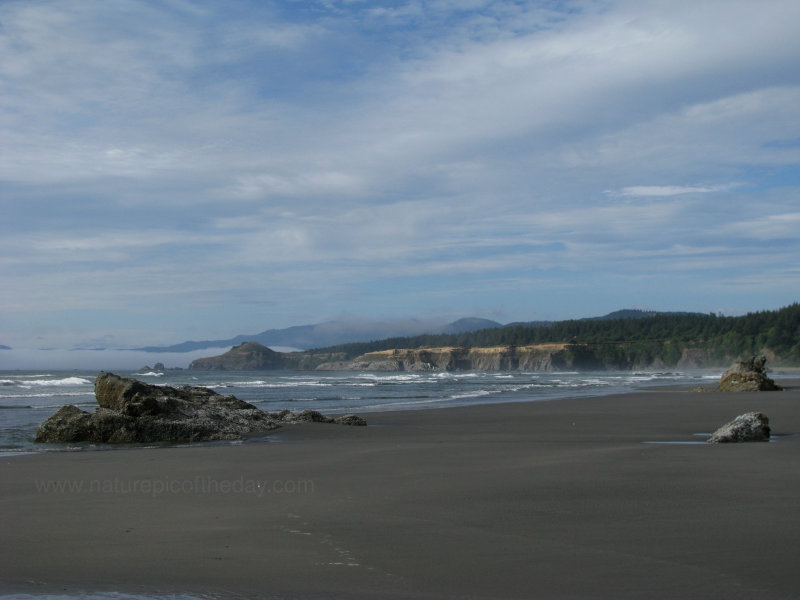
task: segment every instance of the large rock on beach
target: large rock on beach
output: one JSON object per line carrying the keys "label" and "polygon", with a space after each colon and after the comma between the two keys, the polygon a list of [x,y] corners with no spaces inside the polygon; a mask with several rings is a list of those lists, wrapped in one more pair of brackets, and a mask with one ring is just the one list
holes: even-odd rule
{"label": "large rock on beach", "polygon": [[90,413],[71,405],[63,407],[40,426],[35,437],[36,442],[149,443],[156,442],[192,442],[240,439],[256,433],[272,430],[284,424],[306,421],[340,422],[344,424],[356,424],[327,418],[311,419],[286,411],[277,417],[231,395],[225,396],[207,388],[187,386],[181,387],[157,386],[107,373],[100,373],[95,381],[95,394],[99,407]]}
{"label": "large rock on beach", "polygon": [[252,433],[273,429],[279,426],[265,412],[232,396],[223,396],[207,388],[186,386],[179,388],[167,386],[156,386],[102,372],[95,380],[95,394],[99,407],[92,414],[69,405],[64,407],[40,426],[35,438],[36,442],[88,442],[101,443],[182,442],[238,439]]}
{"label": "large rock on beach", "polygon": [[762,413],[756,412],[750,412],[738,416],[733,420],[716,430],[707,441],[710,443],[729,443],[738,442],[769,441],[771,432],[767,416]]}
{"label": "large rock on beach", "polygon": [[766,361],[764,355],[737,362],[723,374],[717,387],[718,391],[730,392],[749,391],[774,391],[783,389],[767,376],[765,367]]}

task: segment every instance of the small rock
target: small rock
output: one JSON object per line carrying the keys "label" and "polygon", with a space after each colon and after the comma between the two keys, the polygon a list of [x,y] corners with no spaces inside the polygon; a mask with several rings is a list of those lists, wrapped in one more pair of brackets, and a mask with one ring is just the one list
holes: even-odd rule
{"label": "small rock", "polygon": [[343,425],[354,426],[366,426],[367,424],[366,420],[362,417],[352,414],[347,414],[334,419],[335,423]]}
{"label": "small rock", "polygon": [[769,441],[770,437],[770,430],[768,417],[762,413],[750,412],[738,416],[730,422],[724,425],[715,431],[708,440],[709,443],[729,443],[736,442]]}
{"label": "small rock", "polygon": [[330,417],[326,417],[317,411],[309,409],[306,409],[299,413],[300,414],[295,415],[294,420],[298,422],[312,422],[333,423],[334,419]]}
{"label": "small rock", "polygon": [[295,415],[288,409],[284,409],[277,412],[273,412],[269,413],[270,417],[278,421],[286,421],[291,422],[294,418]]}

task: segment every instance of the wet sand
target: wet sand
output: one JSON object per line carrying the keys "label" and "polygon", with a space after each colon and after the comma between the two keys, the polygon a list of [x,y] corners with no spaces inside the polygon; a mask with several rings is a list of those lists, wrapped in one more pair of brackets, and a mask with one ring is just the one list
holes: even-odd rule
{"label": "wet sand", "polygon": [[[662,390],[604,397],[436,410],[370,414],[368,428],[310,424],[284,429],[267,441],[233,445],[62,453],[3,458],[0,485],[0,590],[39,594],[105,591],[271,598],[572,598],[798,598],[800,583],[800,388],[795,381],[786,392],[725,394]],[[707,446],[700,435],[751,409],[768,414],[777,442]]]}

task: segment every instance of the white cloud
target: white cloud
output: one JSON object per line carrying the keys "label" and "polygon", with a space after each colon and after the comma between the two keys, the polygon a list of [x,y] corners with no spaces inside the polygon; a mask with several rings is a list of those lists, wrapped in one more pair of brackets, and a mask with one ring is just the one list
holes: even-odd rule
{"label": "white cloud", "polygon": [[704,185],[684,186],[675,185],[657,186],[632,186],[626,187],[618,191],[608,190],[603,193],[611,196],[630,197],[667,197],[688,194],[702,194],[715,193],[732,189],[740,184],[732,183],[730,184]]}
{"label": "white cloud", "polygon": [[[73,2],[6,3],[0,6],[0,173],[5,227],[0,231],[3,307],[56,311],[60,307],[155,312],[181,306],[216,306],[218,314],[269,298],[272,314],[335,314],[345,300],[355,313],[378,306],[419,306],[418,296],[465,303],[454,290],[494,289],[494,282],[522,282],[519,288],[584,286],[575,274],[609,281],[620,273],[650,275],[654,264],[671,275],[722,280],[725,262],[739,264],[748,253],[763,259],[758,242],[777,239],[784,254],[798,251],[791,170],[800,164],[800,147],[783,142],[800,138],[800,38],[793,32],[800,13],[797,2],[576,2],[549,5],[509,2],[403,2],[379,9],[359,2],[329,2],[312,10],[301,3],[287,7],[257,3],[245,14],[203,3]],[[522,292],[495,296],[520,311],[531,304]]]}
{"label": "white cloud", "polygon": [[772,87],[730,95],[708,102],[699,102],[665,111],[648,120],[631,123],[615,131],[562,145],[548,163],[551,167],[586,170],[601,169],[607,173],[635,173],[638,178],[673,178],[676,172],[684,173],[690,180],[709,173],[716,173],[727,180],[725,184],[692,185],[687,187],[708,187],[737,184],[745,185],[744,181],[730,182],[732,176],[737,179],[747,166],[788,165],[800,162],[800,149],[769,146],[775,140],[792,139],[800,134],[800,117],[796,108],[800,103],[800,85]]}
{"label": "white cloud", "polygon": [[350,195],[360,195],[364,190],[364,183],[356,174],[332,171],[307,172],[292,176],[269,174],[245,175],[238,177],[231,196],[246,199],[263,199],[275,196],[310,196],[323,194]]}
{"label": "white cloud", "polygon": [[792,239],[800,242],[800,212],[791,212],[779,214],[760,215],[750,219],[726,224],[722,226],[721,233],[739,239],[744,238],[762,240],[769,240]]}

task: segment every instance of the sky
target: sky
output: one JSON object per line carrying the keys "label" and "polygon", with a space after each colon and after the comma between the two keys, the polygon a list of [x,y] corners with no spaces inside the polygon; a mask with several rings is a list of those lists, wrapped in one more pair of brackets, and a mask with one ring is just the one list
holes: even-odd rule
{"label": "sky", "polygon": [[800,7],[796,0],[586,0],[566,1],[444,0],[371,1],[3,0],[0,14],[0,343],[17,349],[136,346],[218,338],[334,319],[444,319],[477,316],[504,322],[596,316],[627,307],[737,314],[786,306],[800,299]]}

